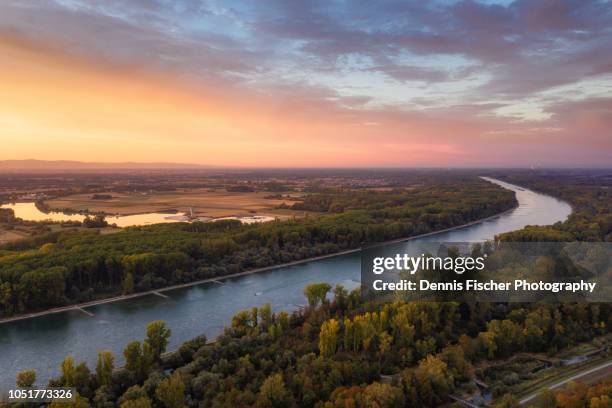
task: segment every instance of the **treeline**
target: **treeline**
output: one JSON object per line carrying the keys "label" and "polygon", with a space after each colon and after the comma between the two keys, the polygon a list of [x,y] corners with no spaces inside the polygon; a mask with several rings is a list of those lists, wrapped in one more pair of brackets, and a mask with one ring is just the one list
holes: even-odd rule
{"label": "treeline", "polygon": [[603,171],[599,172],[592,171],[588,172],[574,172],[570,174],[553,172],[531,173],[519,173],[508,175],[498,175],[501,179],[533,189],[567,201],[573,206],[573,210],[567,221],[557,223],[551,226],[531,226],[524,229],[501,235],[500,238],[512,241],[571,241],[575,240],[586,241],[612,241],[612,173]]}
{"label": "treeline", "polygon": [[[340,213],[346,210],[361,209],[367,209],[372,210],[404,205],[408,202],[411,198],[406,189],[394,189],[390,191],[362,190],[356,189],[339,189],[317,194],[307,195],[299,202],[293,204],[290,208],[295,210],[319,212]],[[421,203],[412,202],[413,205],[426,205],[431,204],[428,200],[426,195],[420,197]]]}
{"label": "treeline", "polygon": [[[127,228],[115,234],[105,235],[95,231],[65,231],[7,244],[0,248],[0,316],[6,316],[121,294],[148,290],[165,286],[235,273],[249,269],[268,266],[336,252],[369,243],[416,235],[459,225],[495,214],[513,207],[517,203],[513,193],[479,179],[463,177],[412,190],[359,194],[359,205],[352,205],[339,213],[252,225],[244,225],[234,219],[209,223],[179,223]],[[342,202],[355,201],[343,196]]]}
{"label": "treeline", "polygon": [[[358,289],[349,293],[339,285],[332,290],[328,284],[314,284],[305,289],[309,307],[290,315],[285,312],[274,313],[268,305],[237,313],[222,335],[209,345],[200,337],[186,343],[174,353],[163,355],[169,332],[163,323],[155,322],[148,326],[145,342],[131,342],[124,351],[125,367],[114,370],[114,357],[107,352],[100,353],[95,373],[82,364],[76,365],[70,357],[61,365],[62,376],[49,382],[54,386],[75,386],[82,399],[83,406],[106,407],[274,407],[340,408],[345,407],[431,407],[452,402],[448,396],[472,381],[475,364],[484,361],[505,358],[519,351],[554,353],[563,348],[608,333],[612,323],[611,309],[608,304],[523,305],[519,304],[473,304],[445,302],[424,302],[364,303]],[[497,388],[496,397],[507,406],[518,406],[512,396]],[[17,378],[33,378],[33,372],[25,372]]]}
{"label": "treeline", "polygon": [[538,396],[537,405],[545,407],[558,407],[562,408],[569,407],[604,408],[612,406],[612,380],[608,379],[599,382],[593,385],[588,385],[579,381],[570,381],[565,389],[554,391],[550,390],[545,392]]}
{"label": "treeline", "polygon": [[3,223],[10,224],[14,223],[16,219],[15,218],[14,212],[12,209],[8,208],[0,208],[0,223]]}
{"label": "treeline", "polygon": [[[20,218],[15,217],[14,210],[10,208],[0,208],[0,230],[13,230],[18,229],[25,230],[32,235],[41,235],[50,232],[49,226],[42,222],[30,221],[25,221]],[[0,248],[0,255],[2,250]]]}

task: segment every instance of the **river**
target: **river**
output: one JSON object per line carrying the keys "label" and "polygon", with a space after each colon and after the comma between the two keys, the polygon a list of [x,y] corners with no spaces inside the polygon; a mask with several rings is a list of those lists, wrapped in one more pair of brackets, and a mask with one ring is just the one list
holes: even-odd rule
{"label": "river", "polygon": [[[16,217],[29,221],[53,221],[60,222],[75,221],[82,222],[86,217],[86,215],[80,214],[68,214],[57,211],[42,212],[33,202],[22,202],[0,205],[0,208],[5,208],[12,209]],[[118,227],[125,227],[141,225],[147,225],[159,223],[170,223],[180,221],[187,221],[188,217],[183,213],[170,214],[166,213],[142,213],[144,214],[122,215],[124,216],[110,215],[104,217],[109,224],[114,224]]]}
{"label": "river", "polygon": [[[355,252],[338,256],[225,280],[221,283],[210,283],[164,292],[167,298],[153,295],[86,308],[93,316],[75,310],[0,324],[0,391],[13,386],[16,372],[28,368],[36,369],[38,377],[37,385],[44,386],[50,377],[58,375],[60,362],[69,354],[77,361],[86,361],[91,369],[95,370],[96,352],[106,348],[114,353],[117,365],[123,364],[122,351],[128,341],[144,339],[145,325],[152,320],[164,319],[172,331],[169,349],[174,349],[187,340],[203,333],[212,338],[219,334],[237,311],[270,302],[274,310],[294,310],[306,303],[302,291],[306,284],[325,281],[333,285],[340,283],[351,289],[360,283],[360,254]],[[403,242],[387,244],[389,250],[400,252],[407,247],[422,242],[478,242],[491,239],[497,234],[522,228],[527,225],[546,225],[565,220],[571,212],[571,207],[563,201],[497,180],[487,179],[517,193],[518,207],[497,217],[461,228]]]}

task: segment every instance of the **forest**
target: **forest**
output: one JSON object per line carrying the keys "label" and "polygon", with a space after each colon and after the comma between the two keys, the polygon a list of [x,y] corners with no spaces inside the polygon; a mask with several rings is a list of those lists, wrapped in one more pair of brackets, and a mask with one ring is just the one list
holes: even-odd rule
{"label": "forest", "polygon": [[308,258],[358,247],[371,243],[407,237],[460,225],[499,213],[516,205],[514,193],[472,176],[441,176],[428,184],[412,188],[395,188],[383,191],[371,190],[340,189],[311,194],[304,204],[313,212],[303,218],[244,226],[237,220],[164,224],[128,228],[111,235],[100,234],[98,230],[54,232],[0,245],[0,317],[4,317],[112,296],[144,291]]}
{"label": "forest", "polygon": [[498,174],[499,178],[564,200],[570,203],[573,208],[572,213],[567,221],[550,226],[532,226],[505,234],[499,238],[514,241],[538,241],[543,242],[566,241],[573,241],[612,242],[612,177],[606,172],[599,174],[593,172],[575,173],[569,174],[560,172],[542,173],[515,172],[510,174]]}
{"label": "forest", "polygon": [[[100,351],[95,369],[67,357],[60,367],[60,375],[49,383],[55,386],[75,386],[80,396],[73,406],[116,407],[312,407],[323,408],[346,407],[402,407],[454,405],[451,396],[471,386],[474,377],[485,377],[494,384],[492,406],[500,408],[519,406],[510,381],[516,373],[496,382],[493,373],[478,367],[527,353],[553,356],[575,345],[608,335],[612,322],[611,304],[579,303],[506,303],[408,302],[398,301],[383,303],[364,300],[359,289],[349,292],[342,287],[320,283],[307,286],[304,291],[309,306],[291,313],[275,311],[267,304],[237,313],[220,337],[209,343],[204,335],[183,344],[178,350],[167,352],[166,348],[171,332],[160,320],[147,325],[145,340],[128,343],[123,353],[125,365],[120,368],[111,352]],[[574,215],[565,222],[543,229],[545,238],[550,232],[571,234],[573,240],[592,240],[594,236],[579,234],[581,223],[599,226],[599,238],[610,238],[603,222],[609,215],[609,201],[597,198],[594,188],[565,181],[558,187],[580,215]],[[609,407],[612,391],[608,380],[590,386],[572,381],[565,389],[541,392],[531,405],[539,407]],[[190,230],[212,233],[219,227],[226,233],[244,228],[236,225],[189,225]],[[18,373],[17,384],[24,386],[35,384],[36,374],[30,370]],[[519,233],[505,234],[504,240],[528,240],[535,231],[531,226]],[[580,204],[585,195],[595,199],[592,205]],[[360,202],[361,198],[352,198],[343,204]]]}
{"label": "forest", "polygon": [[[342,287],[319,283],[304,288],[309,307],[293,313],[273,312],[268,304],[237,313],[223,334],[208,344],[204,335],[186,342],[175,352],[165,353],[170,331],[161,320],[147,325],[145,340],[128,343],[123,352],[126,365],[117,368],[114,355],[101,350],[94,370],[68,356],[61,365],[59,376],[49,382],[50,386],[75,386],[80,396],[73,406],[115,407],[315,407],[319,408],[366,407],[432,407],[453,402],[449,397],[461,388],[469,387],[479,363],[507,358],[518,352],[555,353],[567,347],[608,333],[612,318],[610,304],[461,304],[453,302],[407,302],[377,303],[365,302],[357,289],[349,293]],[[517,399],[500,384],[494,389],[495,407],[518,407]],[[25,371],[17,374],[17,383],[24,387],[36,383],[35,371]],[[552,395],[556,404],[539,406],[575,407],[570,397]],[[605,395],[610,397],[611,388],[607,386]]]}
{"label": "forest", "polygon": [[[612,309],[609,303],[469,303],[447,302],[374,302],[364,299],[358,289],[349,292],[342,287],[321,283],[308,285],[303,291],[309,306],[291,313],[272,310],[268,303],[237,313],[219,337],[209,342],[204,335],[185,342],[178,350],[166,351],[171,332],[161,320],[147,325],[144,340],[128,343],[123,352],[124,366],[109,351],[100,351],[95,369],[68,356],[59,368],[59,376],[48,385],[76,387],[80,397],[71,405],[77,407],[270,407],[361,408],[460,406],[452,397],[473,386],[473,378],[486,378],[492,388],[493,407],[502,408],[520,406],[512,386],[520,380],[515,372],[495,380],[495,373],[485,367],[494,367],[519,355],[556,356],[579,344],[607,337],[612,326]],[[581,185],[568,178],[557,185],[581,216],[542,229],[531,227],[499,237],[506,241],[525,241],[549,236],[550,231],[570,234],[573,241],[595,240],[595,236],[579,234],[581,223],[598,226],[600,240],[610,238],[603,221],[609,216],[609,201],[597,198],[595,187]],[[573,381],[564,389],[543,392],[532,402],[535,407],[603,407],[611,405],[612,389],[608,380],[590,386]],[[263,228],[246,228],[233,224],[189,225],[189,230],[214,234],[219,227],[223,233]],[[27,369],[16,376],[17,385],[24,386],[36,385],[36,373]],[[591,194],[595,201],[589,208],[580,201]],[[346,210],[329,216],[334,217],[364,210]],[[344,203],[359,203],[361,199],[349,198]],[[287,225],[300,225],[299,220]]]}

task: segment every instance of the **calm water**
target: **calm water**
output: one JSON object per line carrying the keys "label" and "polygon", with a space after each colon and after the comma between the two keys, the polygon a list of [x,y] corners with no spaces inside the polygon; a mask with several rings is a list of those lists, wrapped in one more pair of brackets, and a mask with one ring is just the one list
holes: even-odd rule
{"label": "calm water", "polygon": [[[1,205],[0,208],[8,208],[13,209],[15,216],[24,220],[33,221],[45,221],[49,220],[62,222],[69,221],[83,221],[86,215],[76,214],[66,214],[54,211],[43,212],[36,207],[35,203],[31,202],[26,203],[17,203]],[[181,213],[174,214],[160,213],[146,213],[142,214],[119,216],[106,215],[106,219],[109,224],[115,224],[119,227],[125,227],[139,225],[144,225],[182,221],[187,220],[185,214]]]}
{"label": "calm water", "polygon": [[[60,363],[66,355],[73,355],[77,361],[85,360],[92,370],[95,366],[96,352],[101,349],[109,349],[115,353],[117,364],[122,364],[122,350],[129,341],[144,338],[144,325],[153,320],[164,319],[172,330],[170,348],[175,348],[185,340],[204,333],[210,338],[217,336],[237,311],[270,302],[275,310],[293,310],[306,303],[302,293],[303,287],[312,282],[326,281],[332,284],[340,283],[351,289],[360,283],[360,254],[354,253],[228,280],[222,284],[212,283],[164,293],[170,297],[166,299],[155,295],[88,308],[96,317],[90,317],[80,312],[73,311],[0,325],[0,390],[13,386],[15,373],[26,368],[35,368],[38,374],[38,385],[45,385],[49,377],[58,375]],[[572,210],[568,204],[559,200],[505,183],[494,181],[502,186],[515,191],[520,207],[504,215],[475,225],[410,241],[388,245],[389,250],[398,252],[422,242],[475,242],[491,239],[497,234],[521,228],[527,225],[545,225],[565,220]]]}

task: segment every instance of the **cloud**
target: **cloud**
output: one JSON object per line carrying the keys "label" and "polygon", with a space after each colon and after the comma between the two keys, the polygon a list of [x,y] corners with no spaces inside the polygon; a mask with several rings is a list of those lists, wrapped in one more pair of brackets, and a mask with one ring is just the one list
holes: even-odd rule
{"label": "cloud", "polygon": [[[610,158],[606,129],[612,128],[608,95],[612,92],[612,9],[606,1],[515,1],[505,5],[473,1],[387,2],[272,1],[255,3],[246,1],[136,1],[60,0],[45,2],[23,0],[0,3],[0,32],[3,40],[30,52],[60,59],[69,72],[109,74],[119,83],[126,78],[141,78],[147,87],[159,82],[171,94],[189,95],[180,107],[220,105],[225,125],[214,128],[238,146],[259,138],[270,147],[287,136],[296,147],[309,140],[328,157],[345,145],[355,163],[367,164],[373,161],[369,154],[379,141],[387,146],[430,147],[441,163],[447,159],[455,163],[481,162],[486,155],[508,163],[544,161],[587,164],[595,160],[602,164]],[[182,136],[198,134],[174,123],[164,123],[169,133],[180,127]],[[394,164],[401,164],[400,149],[388,149]],[[545,145],[558,144],[560,151],[546,154]],[[248,136],[247,125],[258,129],[257,136]],[[111,124],[121,130],[121,120]],[[472,150],[463,148],[465,144],[476,145]],[[293,123],[299,131],[289,130]]]}

